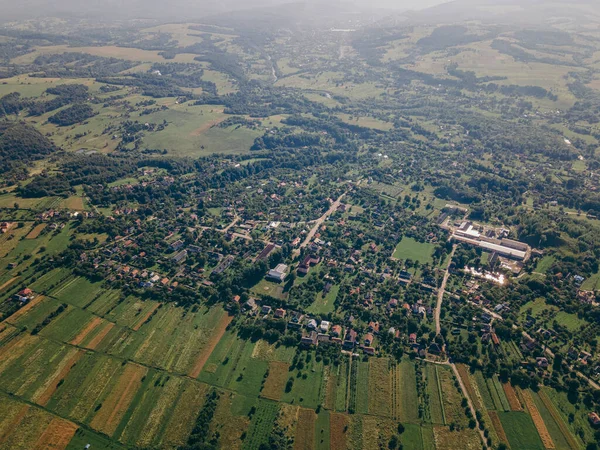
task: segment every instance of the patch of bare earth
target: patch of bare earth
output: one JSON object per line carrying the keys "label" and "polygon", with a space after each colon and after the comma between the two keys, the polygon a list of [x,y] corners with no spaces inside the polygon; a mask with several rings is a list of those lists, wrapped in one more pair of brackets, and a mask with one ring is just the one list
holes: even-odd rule
{"label": "patch of bare earth", "polygon": [[224,314],[219,323],[212,332],[210,337],[201,354],[194,365],[194,366],[188,375],[193,378],[197,378],[198,377],[213,351],[224,334],[227,328],[233,319],[233,317]]}

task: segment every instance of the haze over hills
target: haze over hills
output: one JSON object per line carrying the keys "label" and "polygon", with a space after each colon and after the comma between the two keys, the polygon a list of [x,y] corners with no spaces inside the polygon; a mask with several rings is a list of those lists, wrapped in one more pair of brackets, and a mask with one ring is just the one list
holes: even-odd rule
{"label": "haze over hills", "polygon": [[[49,2],[42,0],[25,0],[18,2],[3,0],[0,4],[2,8],[2,20],[16,20],[47,16],[84,17],[94,18],[133,19],[191,20],[216,14],[238,10],[251,10],[257,8],[281,6],[291,3],[287,0],[254,0],[250,1],[230,0],[178,0],[166,2],[137,0],[97,0],[82,2],[74,0],[60,0],[53,2]],[[427,0],[421,1],[411,0],[400,2],[385,0],[366,1],[362,0],[340,0],[336,1],[322,0],[309,0],[303,2],[307,7],[316,11],[323,9],[354,7],[360,10],[389,9],[404,10],[426,8],[443,2],[446,0]]]}
{"label": "haze over hills", "polygon": [[549,1],[536,0],[458,0],[441,4],[419,11],[406,12],[405,16],[415,21],[424,22],[446,22],[476,20],[500,23],[508,23],[513,24],[550,22],[561,23],[566,16],[580,25],[585,24],[600,18],[600,9],[597,1],[589,0],[562,1],[558,0]]}

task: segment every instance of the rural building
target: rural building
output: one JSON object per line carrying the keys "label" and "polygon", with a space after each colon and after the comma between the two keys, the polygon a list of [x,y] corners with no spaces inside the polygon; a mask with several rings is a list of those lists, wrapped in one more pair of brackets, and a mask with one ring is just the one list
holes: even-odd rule
{"label": "rural building", "polygon": [[284,318],[286,314],[286,310],[282,308],[279,308],[275,311],[274,316],[276,318]]}
{"label": "rural building", "polygon": [[357,339],[357,332],[351,329],[348,329],[346,333],[343,344],[344,348],[350,349],[354,349]]}
{"label": "rural building", "polygon": [[267,279],[274,280],[272,281],[283,282],[284,281],[286,276],[287,276],[288,266],[284,264],[279,264],[276,268],[269,271],[267,275]]}
{"label": "rural building", "polygon": [[318,343],[318,335],[315,331],[311,331],[308,335],[303,336],[301,340],[301,344],[305,346],[316,346]]}
{"label": "rural building", "polygon": [[461,242],[467,243],[493,253],[521,261],[525,260],[528,256],[530,249],[528,245],[520,242],[504,238],[500,239],[484,236],[477,230],[472,222],[464,221],[458,229],[454,231],[452,238]]}

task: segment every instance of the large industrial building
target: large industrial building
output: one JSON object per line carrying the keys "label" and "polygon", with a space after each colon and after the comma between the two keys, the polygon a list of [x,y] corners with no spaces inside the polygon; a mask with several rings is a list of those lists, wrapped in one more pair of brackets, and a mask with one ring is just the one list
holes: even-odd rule
{"label": "large industrial building", "polygon": [[526,244],[509,239],[503,238],[498,239],[493,237],[489,237],[481,234],[475,227],[472,222],[467,221],[462,223],[460,227],[454,231],[452,238],[478,247],[490,252],[495,253],[501,256],[507,257],[522,261],[528,258],[530,247]]}

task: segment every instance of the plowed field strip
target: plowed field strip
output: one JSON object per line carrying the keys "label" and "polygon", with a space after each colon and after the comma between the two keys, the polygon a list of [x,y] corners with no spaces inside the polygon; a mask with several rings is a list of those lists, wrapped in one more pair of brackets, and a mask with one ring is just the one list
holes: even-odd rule
{"label": "plowed field strip", "polygon": [[137,324],[132,328],[134,331],[138,331],[141,327],[152,315],[160,306],[160,304],[155,304]]}
{"label": "plowed field strip", "polygon": [[522,389],[521,393],[523,397],[524,401],[529,413],[533,420],[535,426],[546,449],[554,449],[555,445],[539,411],[529,391],[523,390]]}
{"label": "plowed field strip", "polygon": [[5,322],[13,324],[18,319],[46,298],[40,295],[32,300],[13,314],[6,319],[5,318]]}
{"label": "plowed field strip", "polygon": [[102,319],[99,317],[94,317],[86,326],[83,330],[81,330],[77,336],[70,342],[73,345],[79,345],[91,331],[93,331],[96,327],[102,323]]}
{"label": "plowed field strip", "polygon": [[509,403],[510,407],[512,411],[523,411],[523,408],[519,400],[513,387],[508,383],[504,383],[502,386]]}
{"label": "plowed field strip", "polygon": [[42,406],[45,406],[49,401],[58,388],[58,383],[62,380],[66,378],[69,373],[71,369],[79,360],[83,356],[84,352],[82,351],[77,351],[65,364],[58,374],[53,378],[48,386],[44,392],[37,399],[37,403]]}
{"label": "plowed field strip", "polygon": [[[24,405],[17,415],[13,419],[3,435],[0,435],[0,444],[6,441],[7,437],[18,427],[25,417],[29,410],[29,405]],[[2,448],[1,444],[0,448]]]}
{"label": "plowed field strip", "polygon": [[89,343],[86,347],[90,349],[96,349],[96,348],[104,338],[112,329],[115,325],[111,322],[110,322],[106,324],[106,325]]}
{"label": "plowed field strip", "polygon": [[492,424],[500,441],[509,446],[508,438],[507,437],[498,415],[496,411],[489,410],[488,414],[492,422]]}
{"label": "plowed field strip", "polygon": [[59,418],[54,418],[38,439],[34,447],[34,450],[64,450],[68,445],[78,428],[75,424]]}
{"label": "plowed field strip", "polygon": [[543,390],[539,390],[539,396],[542,401],[552,416],[557,425],[558,425],[561,432],[567,441],[569,445],[572,450],[577,450],[580,448],[577,442],[567,427],[559,413],[557,411],[554,405]]}
{"label": "plowed field strip", "polygon": [[194,378],[198,377],[211,354],[224,334],[226,329],[233,319],[233,317],[227,315],[222,317],[219,323],[212,332],[211,336],[198,359],[189,374],[190,377]]}

